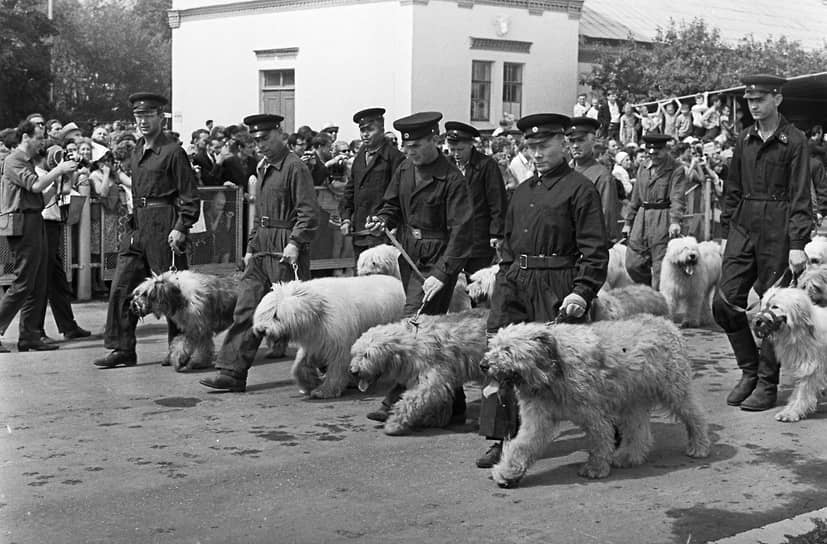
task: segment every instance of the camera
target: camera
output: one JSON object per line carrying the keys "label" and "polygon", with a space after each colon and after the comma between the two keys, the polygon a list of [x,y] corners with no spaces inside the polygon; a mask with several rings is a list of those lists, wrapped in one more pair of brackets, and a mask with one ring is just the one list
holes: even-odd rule
{"label": "camera", "polygon": [[67,152],[64,156],[64,160],[70,160],[74,161],[78,164],[78,168],[88,168],[91,162],[86,159],[81,157],[77,152],[70,152],[72,153]]}

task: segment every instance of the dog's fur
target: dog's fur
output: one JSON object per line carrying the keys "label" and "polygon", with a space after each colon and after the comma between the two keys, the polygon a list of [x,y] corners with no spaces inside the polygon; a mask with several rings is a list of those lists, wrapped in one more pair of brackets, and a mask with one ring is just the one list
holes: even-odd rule
{"label": "dog's fur", "polygon": [[421,316],[417,331],[406,318],[398,322],[372,327],[352,345],[350,371],[357,381],[359,389],[364,392],[381,377],[389,379],[406,386],[406,391],[394,406],[384,426],[385,433],[392,435],[405,434],[418,427],[445,427],[451,417],[454,390],[466,382],[481,380],[481,372],[478,365],[485,350],[485,326],[488,310],[476,309],[459,313],[434,316]]}
{"label": "dog's fur", "polygon": [[668,317],[670,313],[666,300],[663,294],[646,285],[634,284],[608,290],[601,290],[593,301],[592,306],[592,321],[618,320],[626,318],[639,314],[648,314]]}
{"label": "dog's fur", "polygon": [[230,326],[238,295],[238,279],[234,276],[221,277],[187,271],[169,271],[148,278],[136,287],[131,294],[130,310],[141,318],[152,313],[159,319],[162,315],[177,325],[181,332],[170,343],[167,357],[174,369],[180,372],[194,369],[207,368],[213,365],[214,344],[212,337]]}
{"label": "dog's fur", "polygon": [[607,271],[607,277],[603,287],[604,290],[616,289],[622,287],[634,284],[626,269],[626,257],[627,245],[617,242],[609,250],[609,261]]}
{"label": "dog's fur", "polygon": [[827,306],[827,264],[809,264],[798,279],[798,287],[805,290],[813,303],[823,307]]}
{"label": "dog's fur", "polygon": [[670,239],[661,269],[660,290],[664,295],[674,321],[684,327],[696,327],[714,324],[711,307],[715,287],[720,278],[722,261],[721,247],[714,242],[703,242],[699,244],[693,236]]}
{"label": "dog's fur", "polygon": [[493,293],[497,273],[500,265],[496,264],[491,266],[481,269],[470,275],[470,282],[467,286],[467,292],[471,300],[479,307],[490,302]]}
{"label": "dog's fur", "polygon": [[[638,465],[644,462],[651,447],[650,410],[656,406],[666,407],[686,426],[689,437],[687,456],[708,457],[710,445],[703,410],[691,387],[692,371],[684,340],[676,327],[665,318],[642,315],[632,319],[583,325],[527,323],[504,327],[489,342],[489,349],[480,366],[495,382],[485,390],[486,395],[495,393],[498,386],[515,386],[519,403],[521,423],[517,436],[505,443],[501,460],[492,470],[493,479],[503,488],[516,485],[557,434],[560,421],[569,420],[583,428],[592,444],[587,463],[580,469],[580,475],[590,478],[603,478],[609,475],[611,465],[622,467]],[[615,451],[615,425],[620,430],[621,442]]]}
{"label": "dog's fur", "polygon": [[769,335],[772,340],[776,356],[783,370],[790,372],[794,378],[794,389],[785,407],[775,415],[776,420],[784,422],[795,422],[816,411],[820,393],[827,385],[827,313],[827,309],[814,305],[804,290],[792,288],[771,288],[763,296],[761,302],[761,312],[771,312],[777,316],[780,321],[776,330]]}
{"label": "dog's fur", "polygon": [[804,249],[810,265],[827,265],[827,237],[820,235],[815,237],[805,245]]}
{"label": "dog's fur", "polygon": [[[401,319],[406,296],[400,281],[392,276],[378,274],[367,276],[318,278],[313,280],[274,284],[272,291],[263,297],[254,314],[254,331],[276,339],[287,337],[299,347],[292,369],[292,375],[302,391],[314,398],[330,398],[340,396],[349,383],[348,367],[351,344],[365,331],[373,326]],[[319,370],[326,367],[324,379],[320,379]]]}

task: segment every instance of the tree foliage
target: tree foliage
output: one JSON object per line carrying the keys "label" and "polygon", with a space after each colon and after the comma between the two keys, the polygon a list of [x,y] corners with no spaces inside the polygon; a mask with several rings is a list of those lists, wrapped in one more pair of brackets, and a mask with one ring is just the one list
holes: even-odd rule
{"label": "tree foliage", "polygon": [[598,90],[617,89],[627,100],[638,101],[654,100],[673,95],[679,96],[707,90],[737,86],[743,74],[766,72],[789,76],[822,71],[827,63],[827,49],[811,52],[803,50],[799,43],[782,38],[758,41],[752,36],[746,36],[732,47],[724,43],[717,28],[711,27],[702,19],[696,19],[691,22],[677,25],[672,21],[667,29],[659,29],[652,43],[640,43],[630,38],[620,44],[608,44],[598,47],[598,59],[592,71],[581,79],[581,83]]}
{"label": "tree foliage", "polygon": [[0,0],[0,127],[14,126],[27,115],[36,111],[42,113],[48,108],[51,79],[50,66],[50,41],[56,30],[43,11],[43,3],[36,0]]}
{"label": "tree foliage", "polygon": [[80,120],[95,118],[101,121],[127,117],[129,113],[127,102],[128,94],[142,90],[158,92],[168,95],[171,83],[171,63],[170,30],[166,22],[166,10],[171,7],[171,0],[55,0],[55,23],[60,35],[55,39],[53,60],[54,88],[54,108],[65,118]]}

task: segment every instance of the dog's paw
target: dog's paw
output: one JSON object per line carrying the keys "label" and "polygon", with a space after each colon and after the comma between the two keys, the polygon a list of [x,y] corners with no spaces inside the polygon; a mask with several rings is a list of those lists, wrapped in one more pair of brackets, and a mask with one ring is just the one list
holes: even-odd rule
{"label": "dog's paw", "polygon": [[802,419],[801,415],[791,410],[784,409],[776,414],[775,417],[776,420],[782,422],[797,422]]}
{"label": "dog's paw", "polygon": [[333,388],[327,387],[323,385],[314,389],[310,392],[310,398],[317,399],[325,399],[336,398],[340,397],[342,392]]}
{"label": "dog's paw", "polygon": [[688,445],[686,451],[686,455],[692,458],[705,458],[709,457],[710,453],[710,447],[708,443],[700,443],[698,444],[692,444]]}
{"label": "dog's paw", "polygon": [[609,463],[596,463],[588,462],[582,466],[578,473],[582,477],[593,479],[599,479],[606,478],[610,473],[610,467]]}
{"label": "dog's paw", "polygon": [[494,466],[491,473],[492,478],[500,488],[514,488],[518,486],[526,471],[516,471],[509,469],[500,463]]}
{"label": "dog's paw", "polygon": [[622,468],[638,466],[645,462],[645,456],[641,455],[632,455],[629,451],[617,450],[614,454],[611,461],[611,466],[618,468]]}
{"label": "dog's paw", "polygon": [[384,426],[384,431],[386,435],[393,436],[402,436],[407,435],[411,433],[411,428],[405,425],[395,422],[391,421],[387,421]]}

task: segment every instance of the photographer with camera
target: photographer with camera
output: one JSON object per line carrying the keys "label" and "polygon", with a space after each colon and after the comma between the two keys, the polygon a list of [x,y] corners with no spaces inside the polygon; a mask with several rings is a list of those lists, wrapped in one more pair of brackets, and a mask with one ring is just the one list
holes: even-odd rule
{"label": "photographer with camera", "polygon": [[[41,327],[44,317],[47,290],[43,288],[47,281],[47,248],[45,227],[41,213],[44,208],[43,191],[51,186],[62,176],[76,170],[77,164],[73,161],[63,161],[43,176],[36,174],[32,160],[42,148],[43,130],[29,121],[23,121],[16,130],[19,143],[6,159],[0,179],[0,226],[6,227],[4,231],[14,259],[15,279],[0,300],[0,334],[4,334],[16,314],[20,312],[20,330],[17,347],[19,351],[42,351],[58,349],[56,345],[44,343],[41,339]],[[8,348],[0,344],[0,352],[9,352]]]}

